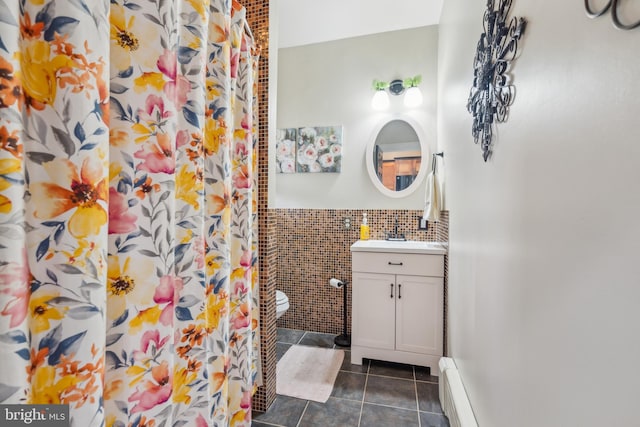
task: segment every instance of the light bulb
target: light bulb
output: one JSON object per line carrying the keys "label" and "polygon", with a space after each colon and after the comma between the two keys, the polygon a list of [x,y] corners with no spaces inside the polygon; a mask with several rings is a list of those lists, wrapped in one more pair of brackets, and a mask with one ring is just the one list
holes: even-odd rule
{"label": "light bulb", "polygon": [[408,88],[404,96],[404,106],[411,108],[416,107],[421,105],[423,101],[423,97],[421,92],[417,86],[412,87]]}
{"label": "light bulb", "polygon": [[379,111],[387,109],[389,106],[389,98],[387,92],[384,90],[377,90],[374,95],[372,99],[371,104],[374,109]]}

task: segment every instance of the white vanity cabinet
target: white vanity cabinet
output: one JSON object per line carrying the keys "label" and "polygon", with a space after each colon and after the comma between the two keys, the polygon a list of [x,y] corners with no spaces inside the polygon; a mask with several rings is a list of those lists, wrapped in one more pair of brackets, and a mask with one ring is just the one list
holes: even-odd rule
{"label": "white vanity cabinet", "polygon": [[437,375],[439,358],[443,355],[444,249],[440,244],[424,242],[359,241],[352,245],[352,331],[351,360],[352,364],[362,364],[362,357],[431,367],[432,375]]}

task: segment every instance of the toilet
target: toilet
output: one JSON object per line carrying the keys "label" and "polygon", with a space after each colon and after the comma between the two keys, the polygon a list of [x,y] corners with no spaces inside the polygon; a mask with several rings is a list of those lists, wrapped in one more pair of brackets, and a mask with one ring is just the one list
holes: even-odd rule
{"label": "toilet", "polygon": [[276,319],[279,319],[289,308],[289,300],[287,296],[284,292],[277,290],[276,291]]}

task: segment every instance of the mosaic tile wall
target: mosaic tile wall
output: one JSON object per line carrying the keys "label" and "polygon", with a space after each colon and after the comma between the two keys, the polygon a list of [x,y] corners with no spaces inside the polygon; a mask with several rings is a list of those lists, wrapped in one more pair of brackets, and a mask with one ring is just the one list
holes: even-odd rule
{"label": "mosaic tile wall", "polygon": [[[327,285],[331,276],[351,283],[351,262],[350,245],[359,239],[359,227],[364,210],[274,209],[277,220],[277,288],[288,295],[291,307],[277,322],[278,327],[292,328],[334,334],[343,333],[343,290],[333,288]],[[409,240],[448,242],[448,212],[442,212],[441,220],[433,226],[430,222],[428,231],[417,230],[418,218],[422,215],[422,211],[412,210],[367,210],[371,239],[384,239],[385,231],[393,230],[396,216],[399,220],[399,232],[404,233]],[[351,218],[351,229],[344,229],[344,218]],[[347,307],[351,306],[351,288],[349,285]],[[347,327],[350,334],[351,321],[349,308]],[[445,296],[447,282],[446,257],[445,259]]]}
{"label": "mosaic tile wall", "polygon": [[240,0],[247,10],[247,19],[255,39],[261,48],[261,57],[259,65],[258,88],[258,191],[259,243],[260,311],[260,322],[261,334],[260,339],[262,370],[262,383],[253,398],[252,406],[253,410],[263,412],[267,410],[276,397],[276,346],[275,291],[276,277],[274,268],[277,250],[275,236],[275,219],[267,208],[268,201],[268,116],[269,66],[268,62],[269,52],[268,38],[269,32],[269,2],[262,0]]}

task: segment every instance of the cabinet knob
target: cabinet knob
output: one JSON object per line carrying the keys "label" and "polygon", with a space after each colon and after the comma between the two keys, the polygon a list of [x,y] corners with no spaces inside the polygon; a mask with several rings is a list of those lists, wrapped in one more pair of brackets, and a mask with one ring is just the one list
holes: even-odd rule
{"label": "cabinet knob", "polygon": [[390,283],[390,298],[393,298],[393,292],[394,284],[392,283]]}
{"label": "cabinet knob", "polygon": [[398,287],[399,287],[398,292],[398,299],[401,299],[401,286],[403,285],[399,284]]}
{"label": "cabinet knob", "polygon": [[401,262],[393,262],[389,261],[388,264],[388,265],[401,266],[404,264]]}

